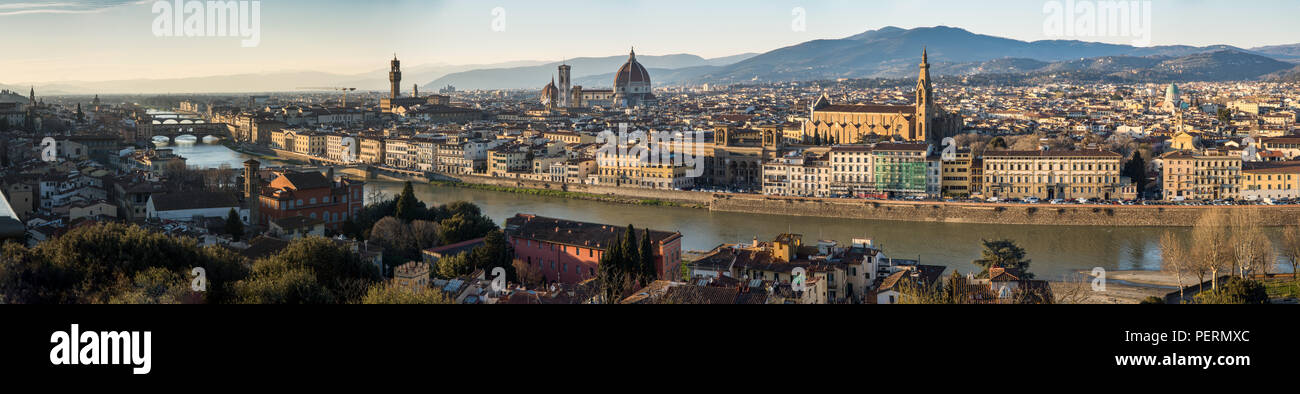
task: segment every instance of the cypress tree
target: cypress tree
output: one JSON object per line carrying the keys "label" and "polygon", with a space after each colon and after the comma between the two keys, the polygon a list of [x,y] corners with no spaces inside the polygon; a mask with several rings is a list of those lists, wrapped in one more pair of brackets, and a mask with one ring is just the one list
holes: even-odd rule
{"label": "cypress tree", "polygon": [[232,208],[229,212],[226,220],[225,229],[227,234],[231,235],[233,240],[237,242],[237,241],[241,240],[244,235],[244,227],[237,211]]}
{"label": "cypress tree", "polygon": [[409,222],[419,217],[417,210],[418,201],[414,196],[412,184],[408,180],[397,200],[394,215],[404,222]]}
{"label": "cypress tree", "polygon": [[641,243],[641,253],[640,251],[642,274],[642,286],[648,286],[653,281],[658,279],[658,273],[655,264],[655,257],[649,229],[645,229]]}
{"label": "cypress tree", "polygon": [[619,267],[620,243],[616,238],[608,246],[599,260],[600,269],[601,289],[605,303],[612,304],[618,302],[622,293],[623,283],[623,274]]}
{"label": "cypress tree", "polygon": [[619,247],[622,254],[620,265],[629,283],[636,284],[639,282],[642,270],[639,268],[641,260],[635,230],[630,223],[624,235],[623,244]]}

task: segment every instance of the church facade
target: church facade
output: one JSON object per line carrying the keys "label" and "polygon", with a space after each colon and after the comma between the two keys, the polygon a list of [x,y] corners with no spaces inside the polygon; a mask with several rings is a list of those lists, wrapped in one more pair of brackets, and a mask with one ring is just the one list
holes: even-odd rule
{"label": "church facade", "polygon": [[833,141],[839,144],[858,144],[867,136],[873,134],[883,137],[900,137],[904,140],[927,142],[937,145],[945,138],[957,135],[964,127],[964,121],[959,114],[949,113],[935,102],[935,97],[929,71],[928,53],[924,51],[915,93],[915,104],[911,106],[862,104],[845,105],[832,103],[829,97],[823,94],[810,108],[810,116],[804,125],[804,135],[808,138],[819,137],[823,141]]}

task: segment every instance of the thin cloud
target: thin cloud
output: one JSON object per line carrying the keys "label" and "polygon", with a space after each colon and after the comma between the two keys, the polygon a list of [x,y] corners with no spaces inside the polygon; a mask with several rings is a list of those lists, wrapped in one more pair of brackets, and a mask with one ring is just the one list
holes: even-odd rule
{"label": "thin cloud", "polygon": [[121,6],[143,4],[152,2],[152,0],[77,0],[39,1],[33,0],[19,3],[0,4],[0,16],[10,16],[40,14],[81,14],[98,13],[113,8]]}

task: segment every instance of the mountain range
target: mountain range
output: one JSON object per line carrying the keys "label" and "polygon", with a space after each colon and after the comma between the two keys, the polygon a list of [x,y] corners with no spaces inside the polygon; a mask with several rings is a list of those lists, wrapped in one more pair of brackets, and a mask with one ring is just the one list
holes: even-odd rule
{"label": "mountain range", "polygon": [[[961,28],[939,26],[908,29],[886,27],[839,39],[812,40],[759,54],[750,53],[711,59],[689,54],[655,56],[637,55],[638,60],[648,69],[656,86],[823,80],[845,78],[915,78],[922,48],[927,49],[935,76],[960,76],[1006,74],[1031,77],[1035,81],[1051,80],[1063,76],[1077,80],[1100,80],[1122,82],[1164,82],[1253,80],[1281,80],[1300,81],[1300,44],[1259,47],[1247,49],[1224,45],[1198,47],[1179,45],[1146,47],[1067,40],[1025,41],[973,33]],[[387,91],[387,67],[366,73],[349,75],[312,71],[296,71],[169,79],[144,79],[98,82],[73,81],[39,84],[39,94],[136,93],[265,91],[294,91],[306,87],[353,87],[363,90]],[[477,65],[416,65],[404,69],[403,91],[417,83],[429,93],[450,84],[460,89],[539,89],[553,78],[561,62],[523,61]],[[572,67],[574,84],[594,88],[610,88],[614,72],[627,60],[627,54],[604,57],[577,58],[564,61]],[[24,92],[27,83],[0,86]]]}
{"label": "mountain range", "polygon": [[[424,85],[421,89],[452,85],[464,90],[483,89],[510,89],[534,87],[540,88],[557,75],[557,68],[562,64],[568,64],[572,71],[573,84],[591,87],[610,87],[614,79],[613,75],[628,59],[627,55],[603,57],[587,57],[531,66],[482,69],[449,74]],[[637,60],[651,72],[652,80],[654,75],[666,75],[677,70],[707,70],[736,63],[757,55],[752,53],[711,59],[689,54],[678,54],[659,56],[638,55]],[[694,77],[694,71],[687,74]]]}
{"label": "mountain range", "polygon": [[731,65],[701,72],[676,83],[703,83],[798,81],[846,78],[902,78],[916,75],[922,49],[927,49],[934,75],[967,75],[1000,73],[1085,72],[1100,76],[1118,76],[1129,73],[1129,80],[1250,80],[1296,66],[1278,59],[1296,59],[1300,45],[1258,48],[1250,50],[1223,45],[1201,47],[1187,46],[1163,46],[1145,47],[1066,40],[1023,41],[973,33],[959,28],[940,26],[910,29],[887,27],[836,40],[816,40],[774,50]]}

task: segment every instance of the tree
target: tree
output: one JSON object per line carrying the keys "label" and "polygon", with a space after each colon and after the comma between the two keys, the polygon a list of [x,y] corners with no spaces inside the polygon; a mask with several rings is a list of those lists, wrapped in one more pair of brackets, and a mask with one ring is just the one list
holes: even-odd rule
{"label": "tree", "polygon": [[379,282],[382,278],[377,268],[361,259],[347,248],[331,240],[319,237],[312,237],[291,242],[281,253],[254,262],[252,273],[249,278],[236,284],[237,300],[242,303],[263,304],[337,304],[358,302],[367,294],[369,287]]}
{"label": "tree", "polygon": [[994,138],[987,143],[987,149],[992,149],[999,150],[1008,148],[1008,144],[1005,138],[1000,136]]}
{"label": "tree", "polygon": [[1293,276],[1293,281],[1300,282],[1300,226],[1289,226],[1284,230],[1282,239],[1281,248],[1282,254],[1289,262],[1292,268]]}
{"label": "tree", "polygon": [[622,253],[619,249],[620,242],[616,240],[609,244],[605,251],[602,253],[598,262],[600,270],[599,277],[601,284],[600,293],[605,304],[613,304],[619,302],[624,288],[624,280],[625,276],[620,267],[618,258]]}
{"label": "tree", "polygon": [[470,252],[463,252],[457,255],[445,257],[438,260],[436,264],[436,276],[446,279],[450,279],[470,274],[474,269],[469,257]]}
{"label": "tree", "polygon": [[474,249],[470,256],[471,263],[474,268],[483,270],[488,277],[492,277],[492,271],[496,268],[503,268],[506,272],[506,279],[510,282],[518,282],[518,276],[513,264],[514,256],[514,249],[506,240],[503,232],[499,230],[493,230],[484,237],[484,245]]}
{"label": "tree", "polygon": [[973,261],[974,264],[982,268],[979,277],[988,277],[990,269],[997,267],[1018,271],[1022,279],[1031,279],[1035,276],[1029,272],[1030,260],[1026,258],[1026,251],[1017,245],[1014,240],[1004,239],[1002,240],[982,240],[983,248],[981,258]]}
{"label": "tree", "polygon": [[225,230],[227,234],[231,236],[234,241],[240,241],[244,235],[244,227],[241,219],[237,211],[232,208],[229,212],[226,219]]}
{"label": "tree", "polygon": [[419,291],[414,291],[407,287],[393,285],[389,283],[382,283],[371,286],[359,303],[364,304],[388,304],[407,305],[454,304],[453,300],[437,289],[430,289]]}
{"label": "tree", "polygon": [[1235,250],[1232,245],[1232,236],[1229,226],[1229,219],[1225,211],[1221,209],[1211,209],[1202,214],[1194,226],[1192,234],[1192,259],[1196,266],[1201,278],[1204,284],[1204,274],[1208,273],[1211,277],[1212,288],[1218,288],[1219,273],[1227,268],[1228,263],[1235,260]]}
{"label": "tree", "polygon": [[1162,267],[1165,272],[1173,273],[1176,276],[1181,300],[1185,299],[1183,280],[1184,274],[1190,272],[1193,264],[1189,257],[1188,249],[1184,243],[1172,232],[1166,231],[1162,236],[1160,242],[1160,247],[1162,254]]}
{"label": "tree", "polygon": [[1223,285],[1211,290],[1198,293],[1195,298],[1197,303],[1206,304],[1261,304],[1268,303],[1269,299],[1265,285],[1259,281],[1245,279],[1234,276],[1225,281]]}
{"label": "tree", "polygon": [[1146,162],[1140,152],[1135,152],[1130,160],[1126,164],[1122,175],[1130,177],[1133,181],[1137,189],[1137,193],[1140,199],[1145,195],[1147,184],[1147,177]]}
{"label": "tree", "polygon": [[1226,124],[1230,124],[1233,118],[1233,110],[1226,108],[1220,108],[1217,112],[1217,118],[1221,123]]}
{"label": "tree", "polygon": [[407,180],[401,193],[397,199],[394,215],[399,219],[408,223],[422,215],[423,205],[414,195],[412,183]]}
{"label": "tree", "polygon": [[1140,304],[1166,304],[1167,302],[1163,299],[1159,297],[1155,296],[1149,296],[1141,301]]}
{"label": "tree", "polygon": [[1234,252],[1233,271],[1238,275],[1247,279],[1252,275],[1258,272],[1266,272],[1272,265],[1276,264],[1276,250],[1264,232],[1261,223],[1263,219],[1260,209],[1251,207],[1234,211],[1230,219],[1231,223],[1231,243]]}
{"label": "tree", "polygon": [[385,264],[391,266],[403,264],[408,261],[417,258],[420,250],[409,226],[398,219],[393,217],[385,217],[377,222],[370,230],[370,239],[385,248]]}
{"label": "tree", "polygon": [[620,257],[619,265],[627,277],[626,282],[629,287],[635,287],[642,279],[643,271],[641,267],[640,246],[637,241],[635,230],[633,226],[629,224],[627,229],[623,235],[622,245],[619,246],[622,253]]}
{"label": "tree", "polygon": [[42,243],[33,248],[27,248],[17,243],[0,244],[0,300],[9,303],[60,304],[127,302],[134,300],[150,300],[154,302],[180,301],[178,297],[165,297],[176,289],[190,290],[191,272],[194,268],[204,268],[208,284],[205,292],[183,300],[189,302],[221,303],[227,301],[230,287],[248,274],[238,255],[222,247],[200,247],[194,239],[177,237],[149,231],[138,226],[113,223],[75,228],[60,237]]}
{"label": "tree", "polygon": [[652,282],[658,279],[658,270],[655,263],[655,255],[649,229],[645,229],[643,235],[641,242],[641,247],[640,256],[641,260],[640,264],[642,277],[641,282],[642,287],[648,286]]}

